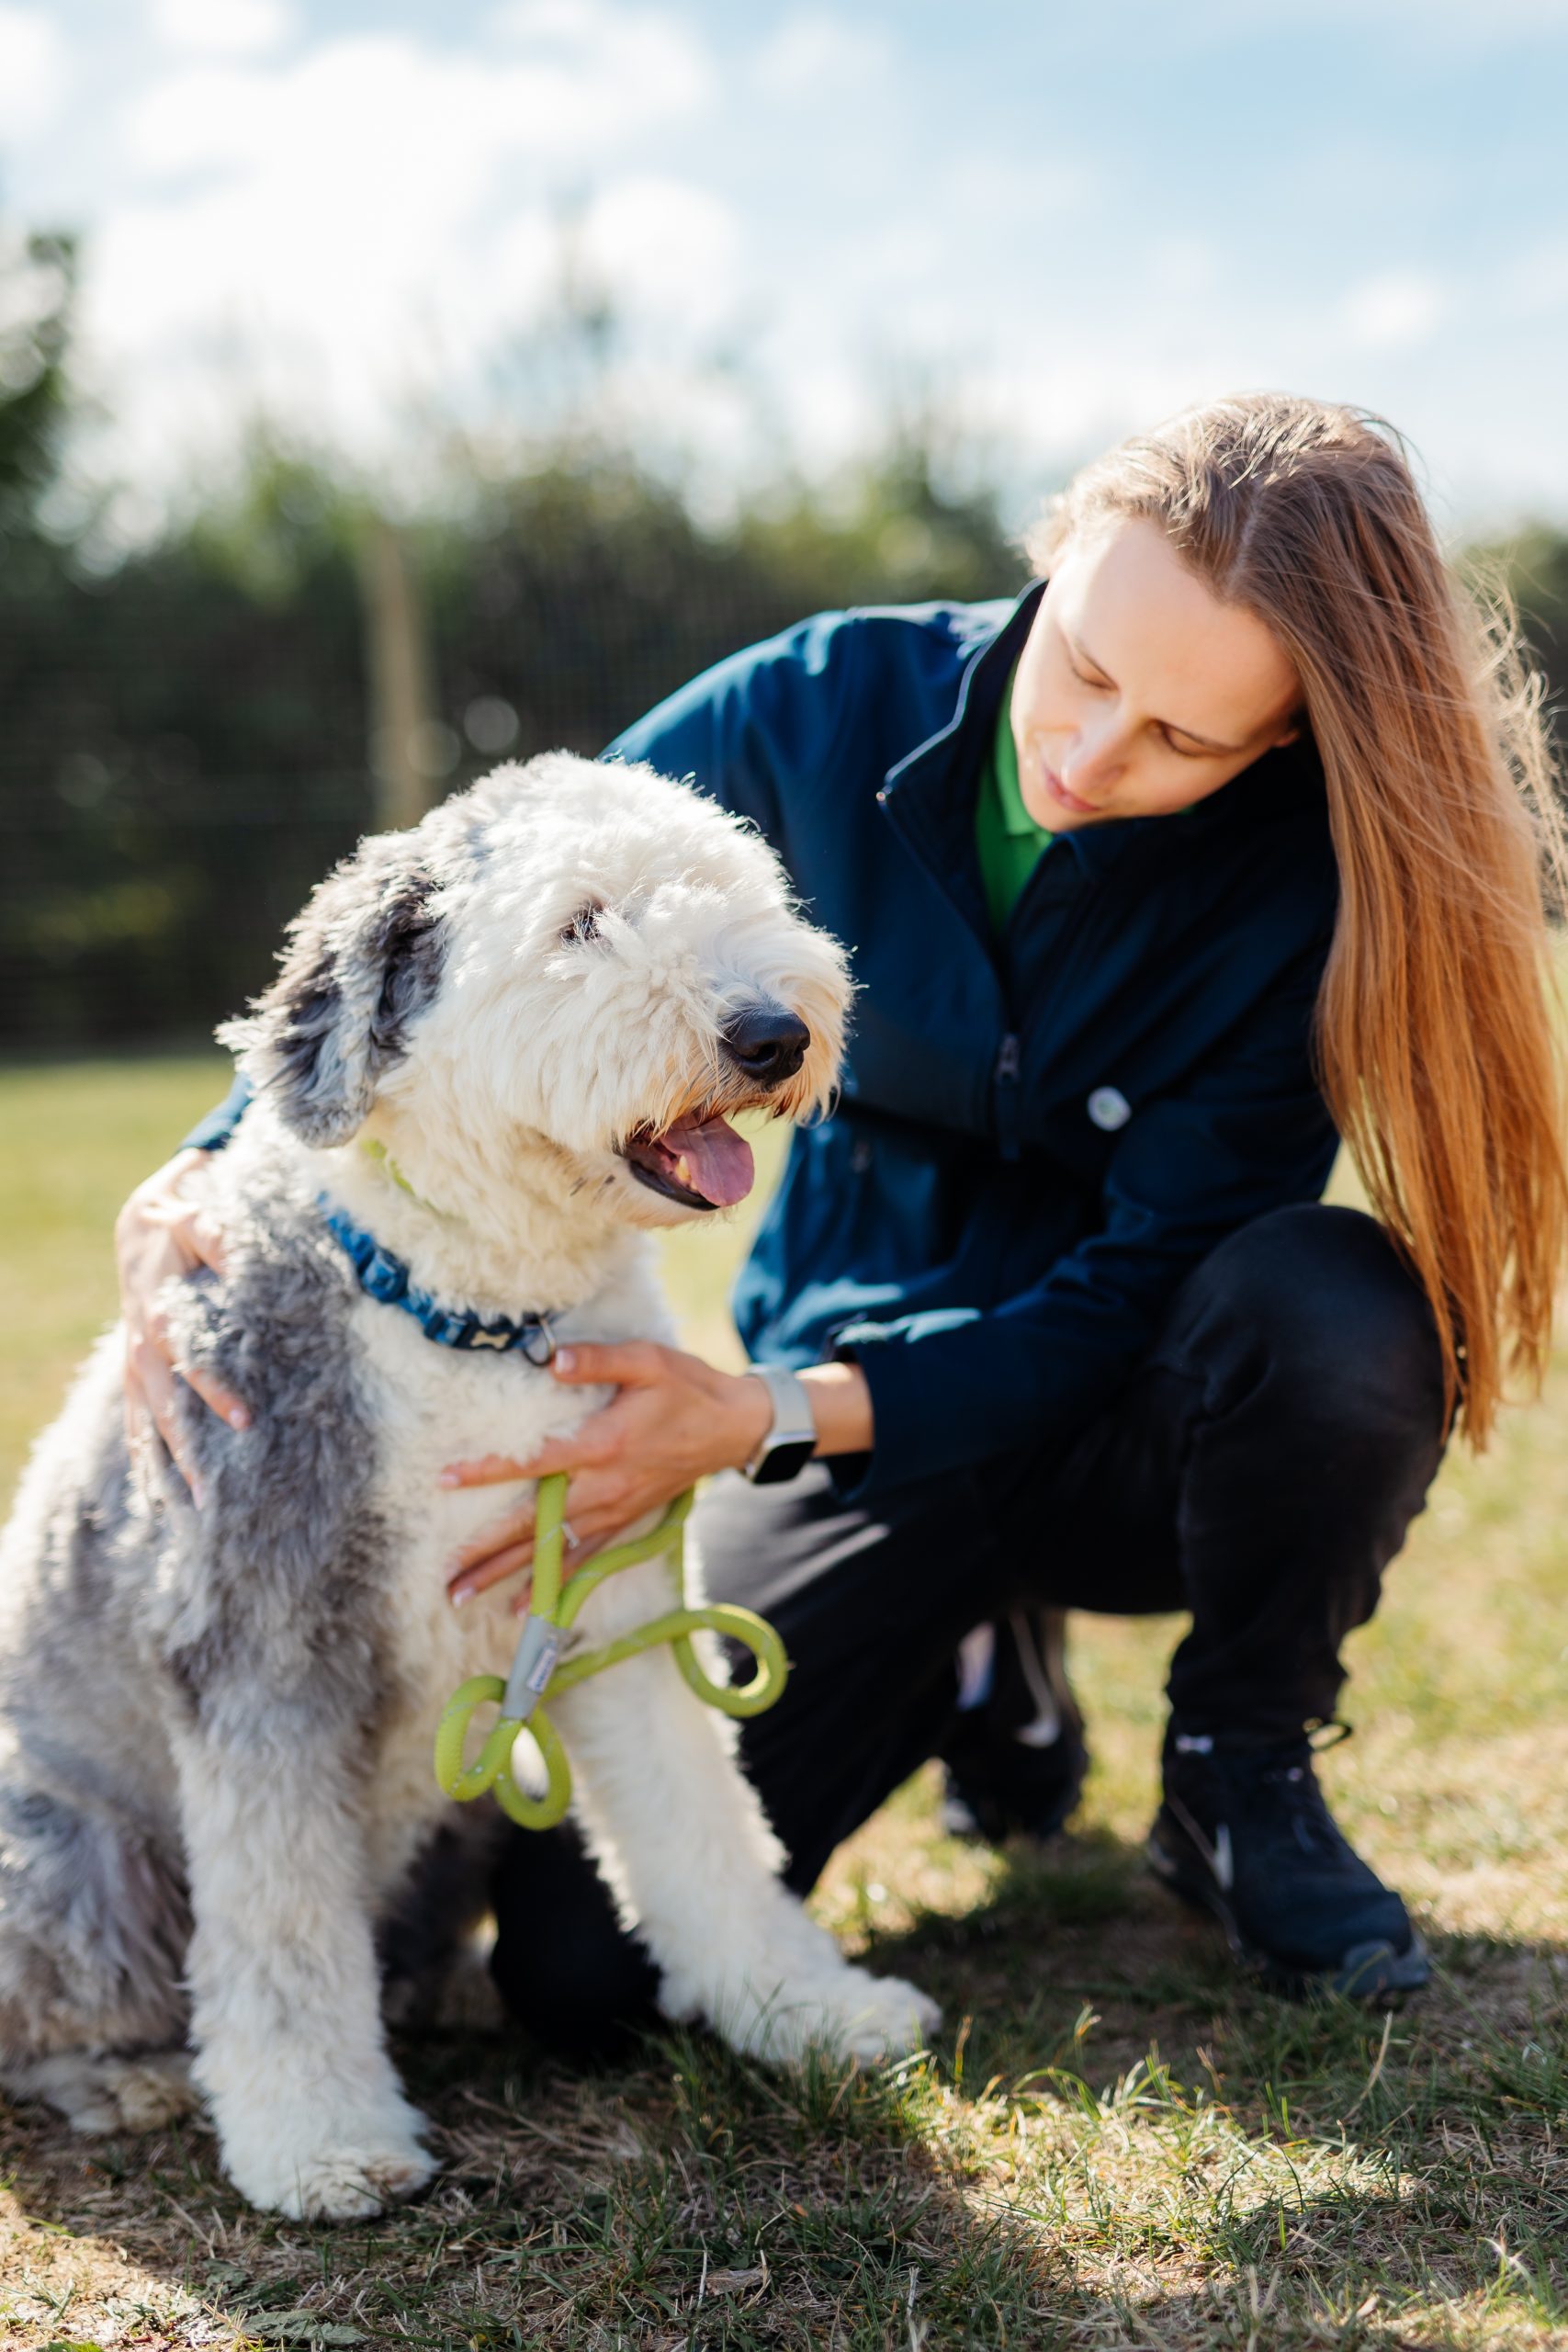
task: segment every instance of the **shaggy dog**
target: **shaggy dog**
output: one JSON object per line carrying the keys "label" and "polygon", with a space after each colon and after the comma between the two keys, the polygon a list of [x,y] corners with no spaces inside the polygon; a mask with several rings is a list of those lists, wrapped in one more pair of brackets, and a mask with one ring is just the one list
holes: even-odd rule
{"label": "shaggy dog", "polygon": [[[330,1205],[401,1260],[435,1301],[490,1318],[547,1309],[558,1339],[671,1338],[648,1228],[694,1221],[748,1191],[750,1152],[723,1114],[756,1104],[795,1115],[824,1101],[834,1074],[848,990],[839,948],[799,919],[767,846],[696,794],[639,767],[592,765],[560,753],[500,771],[404,833],[370,838],[320,888],[292,931],[276,983],[231,1032],[257,1094],[209,1181],[231,1248],[224,1282],[172,1285],[179,1345],[247,1398],[254,1426],[239,1435],[194,1405],[188,1432],[205,1491],[197,1510],[169,1467],[137,1469],[121,1438],[121,1340],[105,1340],[28,1467],[0,1555],[0,2079],[93,2131],[157,2122],[204,2094],[232,2178],[254,2204],[311,2219],[366,2214],[420,2188],[434,2169],[383,2039],[376,1936],[446,1818],[431,1757],[441,1706],[464,1677],[506,1669],[518,1628],[506,1589],[451,1609],[443,1564],[497,1509],[492,1492],[440,1490],[436,1473],[453,1457],[526,1453],[606,1400],[607,1390],[564,1389],[523,1354],[434,1345],[413,1317],[367,1295],[324,1217]],[[693,1697],[663,1648],[587,1680],[551,1705],[575,1769],[578,1819],[621,1910],[660,1965],[667,2013],[706,2019],[742,2051],[789,2062],[813,2042],[871,2057],[916,2044],[936,2015],[915,1989],[852,1968],[778,1881],[778,1848],[732,1757],[731,1726]],[[581,1616],[581,1640],[603,1642],[669,1606],[668,1569],[656,1559],[607,1580]]]}

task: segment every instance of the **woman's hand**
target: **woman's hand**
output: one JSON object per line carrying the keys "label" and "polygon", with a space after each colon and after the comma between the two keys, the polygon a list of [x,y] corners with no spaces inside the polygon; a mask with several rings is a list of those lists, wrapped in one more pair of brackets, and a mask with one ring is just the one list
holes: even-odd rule
{"label": "woman's hand", "polygon": [[[701,1476],[746,1462],[771,1426],[772,1399],[761,1380],[722,1372],[694,1356],[653,1342],[578,1344],[558,1350],[549,1369],[563,1385],[615,1383],[620,1393],[568,1437],[553,1439],[523,1461],[493,1456],[452,1464],[440,1475],[445,1487],[478,1487],[569,1472],[572,1477],[567,1502],[571,1542],[564,1556],[565,1573],[611,1543],[637,1518],[665,1506]],[[532,1565],[535,1508],[531,1497],[466,1545],[454,1558],[448,1590],[457,1603]]]}
{"label": "woman's hand", "polygon": [[206,1152],[187,1148],[133,1191],[119,1213],[115,1229],[122,1317],[127,1327],[126,1412],[128,1437],[134,1450],[156,1430],[199,1506],[201,1486],[186,1452],[176,1408],[178,1381],[182,1379],[210,1408],[237,1430],[249,1427],[250,1416],[243,1403],[207,1372],[175,1367],[166,1315],[158,1299],[163,1285],[171,1276],[187,1276],[205,1267],[221,1274],[225,1270],[223,1235],[214,1220],[185,1190],[187,1181],[210,1158]]}

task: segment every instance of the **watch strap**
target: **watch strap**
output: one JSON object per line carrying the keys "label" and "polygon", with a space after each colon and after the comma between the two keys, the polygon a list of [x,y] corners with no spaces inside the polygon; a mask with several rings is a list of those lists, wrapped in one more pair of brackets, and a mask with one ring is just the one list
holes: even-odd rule
{"label": "watch strap", "polygon": [[743,1467],[743,1474],[754,1483],[773,1484],[795,1476],[815,1453],[817,1442],[816,1427],[806,1385],[793,1370],[781,1364],[754,1364],[749,1367],[750,1375],[761,1380],[773,1401],[773,1419],[767,1432]]}

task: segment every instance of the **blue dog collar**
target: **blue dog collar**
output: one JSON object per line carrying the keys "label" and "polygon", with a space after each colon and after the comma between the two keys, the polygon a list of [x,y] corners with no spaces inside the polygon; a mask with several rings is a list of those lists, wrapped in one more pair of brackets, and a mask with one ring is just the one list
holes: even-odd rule
{"label": "blue dog collar", "polygon": [[548,1315],[533,1311],[519,1317],[481,1319],[475,1311],[447,1308],[412,1283],[407,1263],[382,1247],[322,1193],[318,1196],[327,1227],[350,1261],[363,1292],[378,1302],[398,1306],[418,1321],[425,1337],[436,1344],[464,1351],[520,1350],[529,1363],[543,1368],[554,1358],[556,1343]]}

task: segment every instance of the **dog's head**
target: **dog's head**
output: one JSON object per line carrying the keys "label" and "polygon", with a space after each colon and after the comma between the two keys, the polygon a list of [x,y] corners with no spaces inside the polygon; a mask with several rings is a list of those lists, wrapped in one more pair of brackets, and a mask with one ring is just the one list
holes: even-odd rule
{"label": "dog's head", "polygon": [[597,764],[559,752],[500,770],[404,832],[371,837],[321,886],[291,929],[277,979],[247,1017],[220,1033],[285,1124],[311,1146],[339,1145],[372,1123],[402,1159],[459,1160],[502,1186],[521,1154],[554,1170],[562,1198],[593,1185],[596,1207],[639,1225],[678,1222],[741,1199],[751,1184],[751,1152],[728,1121],[749,1108],[797,1117],[826,1103],[840,1058],[849,989],[842,951],[795,910],[779,861],[759,836],[693,790],[641,766]]}

